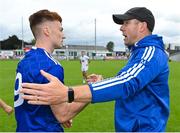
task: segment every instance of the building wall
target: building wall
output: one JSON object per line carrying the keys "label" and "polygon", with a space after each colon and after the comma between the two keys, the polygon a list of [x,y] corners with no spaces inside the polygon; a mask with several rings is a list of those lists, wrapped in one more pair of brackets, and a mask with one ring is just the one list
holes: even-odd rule
{"label": "building wall", "polygon": [[79,58],[81,55],[81,51],[85,51],[86,53],[90,58],[90,59],[94,59],[94,58],[95,54],[96,56],[98,59],[100,58],[104,59],[102,58],[107,55],[109,52],[110,54],[110,52],[103,50],[97,50],[96,53],[96,55],[94,50],[77,49],[55,49],[52,55],[57,59],[68,59],[66,58],[71,59],[79,59]]}
{"label": "building wall", "polygon": [[170,55],[170,59],[173,61],[180,61],[180,52],[175,54],[171,56]]}

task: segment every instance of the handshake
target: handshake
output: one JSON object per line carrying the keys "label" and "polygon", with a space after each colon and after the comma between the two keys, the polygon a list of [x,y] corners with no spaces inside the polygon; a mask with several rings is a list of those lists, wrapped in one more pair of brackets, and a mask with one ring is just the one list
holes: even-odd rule
{"label": "handshake", "polygon": [[87,83],[91,83],[98,82],[102,80],[103,80],[103,76],[101,75],[93,74],[91,74],[87,76]]}

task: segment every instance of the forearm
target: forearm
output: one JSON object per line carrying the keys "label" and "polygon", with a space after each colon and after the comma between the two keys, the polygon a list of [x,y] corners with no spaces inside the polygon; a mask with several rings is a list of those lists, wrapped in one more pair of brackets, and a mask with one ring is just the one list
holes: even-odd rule
{"label": "forearm", "polygon": [[[82,85],[84,86],[80,86],[72,87],[74,91],[74,102],[70,103],[65,102],[61,104],[51,105],[51,110],[52,108],[53,113],[58,121],[61,123],[63,123],[75,117],[78,113],[82,111],[84,107],[86,107],[91,100],[92,97],[90,89],[88,85]],[[67,97],[66,99],[68,99]],[[67,96],[68,98],[68,95]]]}
{"label": "forearm", "polygon": [[52,108],[53,113],[58,121],[61,123],[63,123],[67,121],[72,119],[73,118],[85,108],[88,103],[84,103],[83,101],[83,103],[79,102],[74,102],[72,103],[66,103],[54,105],[51,105],[51,110]]}
{"label": "forearm", "polygon": [[65,117],[68,110],[68,108],[67,103],[64,103],[60,104],[52,105],[50,106],[53,113],[56,118],[60,123],[63,123],[67,120],[64,119],[64,115]]}
{"label": "forearm", "polygon": [[0,107],[5,108],[7,106],[5,102],[4,101],[0,99]]}
{"label": "forearm", "polygon": [[82,86],[78,86],[72,87],[74,90],[74,101],[77,102],[83,102],[88,103],[86,102],[91,102],[92,96],[90,89],[88,85],[84,85]]}
{"label": "forearm", "polygon": [[2,107],[2,101],[0,99],[0,107]]}

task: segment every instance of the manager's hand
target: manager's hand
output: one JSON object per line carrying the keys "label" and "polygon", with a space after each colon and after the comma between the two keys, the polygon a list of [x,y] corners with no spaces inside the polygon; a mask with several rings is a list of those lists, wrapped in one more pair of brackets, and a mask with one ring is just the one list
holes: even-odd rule
{"label": "manager's hand", "polygon": [[49,80],[50,82],[46,84],[42,84],[28,83],[23,83],[22,86],[22,90],[21,88],[20,93],[22,93],[26,94],[21,97],[25,99],[26,101],[27,99],[29,104],[41,105],[45,105],[58,104],[68,101],[67,95],[68,87],[63,84],[55,77],[50,74],[45,72],[42,70],[41,69],[41,74]]}

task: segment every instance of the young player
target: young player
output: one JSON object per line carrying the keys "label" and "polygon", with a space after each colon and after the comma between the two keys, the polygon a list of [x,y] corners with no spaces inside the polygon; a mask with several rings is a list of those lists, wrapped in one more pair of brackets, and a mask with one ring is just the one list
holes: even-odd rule
{"label": "young player", "polygon": [[25,56],[19,63],[17,67],[16,73],[17,73],[16,77],[15,90],[15,100],[14,104],[15,108],[15,115],[17,123],[17,127],[16,131],[19,132],[63,132],[63,129],[60,124],[55,117],[51,109],[51,106],[34,106],[27,103],[27,101],[23,100],[21,94],[19,94],[19,90],[21,87],[21,83],[25,82],[34,83],[47,83],[48,81],[43,77],[41,75],[39,71],[43,70],[50,73],[56,77],[64,83],[64,72],[63,68],[51,55],[54,49],[57,48],[62,47],[64,37],[62,25],[62,20],[60,16],[55,12],[51,12],[47,10],[41,10],[31,15],[29,19],[32,32],[36,40],[36,43],[34,48],[25,54]]}

